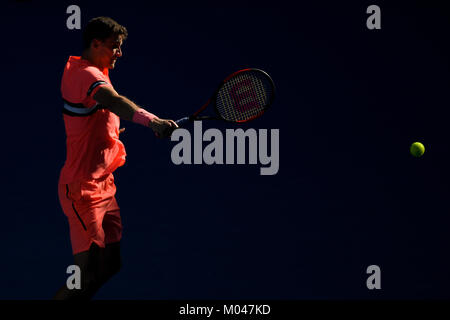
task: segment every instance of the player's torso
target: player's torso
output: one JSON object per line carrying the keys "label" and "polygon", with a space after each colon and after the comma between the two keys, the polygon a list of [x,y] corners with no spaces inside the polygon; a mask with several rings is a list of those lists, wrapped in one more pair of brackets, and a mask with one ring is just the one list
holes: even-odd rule
{"label": "player's torso", "polygon": [[[67,155],[65,164],[62,170],[61,179],[66,183],[78,179],[97,178],[112,171],[116,168],[124,163],[125,151],[123,144],[119,141],[119,136],[120,118],[116,115],[103,107],[97,104],[93,97],[88,95],[86,88],[77,83],[80,79],[77,74],[83,70],[79,67],[70,69],[66,64],[61,86],[62,95],[64,102],[63,114],[66,134]],[[112,86],[108,74],[104,78]]]}

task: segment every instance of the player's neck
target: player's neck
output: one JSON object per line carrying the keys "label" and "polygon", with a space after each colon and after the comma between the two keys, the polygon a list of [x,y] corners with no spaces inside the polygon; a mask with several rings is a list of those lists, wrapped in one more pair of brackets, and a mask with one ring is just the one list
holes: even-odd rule
{"label": "player's neck", "polygon": [[81,58],[88,61],[93,65],[99,67],[97,68],[102,69],[101,66],[97,60],[97,59],[94,58],[90,50],[88,49],[83,51]]}

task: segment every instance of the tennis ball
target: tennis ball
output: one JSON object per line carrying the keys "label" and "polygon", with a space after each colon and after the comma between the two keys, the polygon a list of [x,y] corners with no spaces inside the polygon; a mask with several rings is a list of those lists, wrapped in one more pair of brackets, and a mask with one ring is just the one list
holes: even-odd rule
{"label": "tennis ball", "polygon": [[410,148],[410,153],[415,157],[420,157],[424,154],[425,150],[425,148],[423,144],[419,142],[413,142]]}

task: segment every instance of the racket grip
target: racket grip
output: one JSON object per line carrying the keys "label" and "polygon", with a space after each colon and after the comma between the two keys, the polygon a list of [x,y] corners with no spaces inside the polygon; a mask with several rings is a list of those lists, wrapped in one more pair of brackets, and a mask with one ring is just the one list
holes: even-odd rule
{"label": "racket grip", "polygon": [[188,123],[190,119],[190,117],[185,117],[183,118],[182,118],[178,120],[175,121],[176,124],[180,127],[184,126],[184,124],[185,126],[187,122]]}

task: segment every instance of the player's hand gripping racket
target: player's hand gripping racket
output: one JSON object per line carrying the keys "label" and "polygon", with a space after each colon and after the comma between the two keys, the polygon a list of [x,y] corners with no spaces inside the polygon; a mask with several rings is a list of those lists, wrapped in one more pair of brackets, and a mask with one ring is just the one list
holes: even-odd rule
{"label": "player's hand gripping racket", "polygon": [[[222,82],[209,100],[196,112],[190,116],[175,121],[179,127],[186,125],[189,121],[212,119],[220,119],[232,122],[247,122],[256,118],[262,115],[272,103],[274,98],[274,84],[270,76],[264,71],[257,69],[244,69],[234,73],[229,76]],[[212,105],[215,110],[215,116],[198,116],[202,111],[206,109],[208,105]]]}

